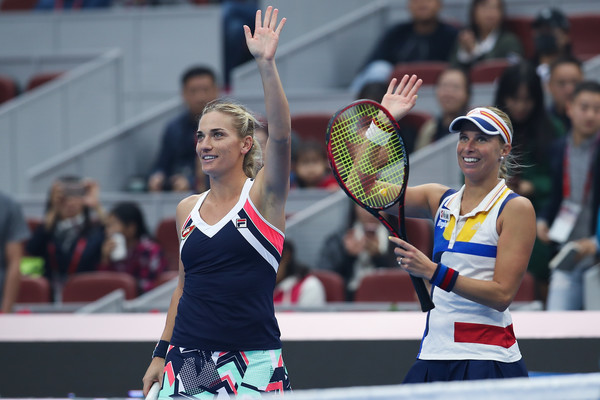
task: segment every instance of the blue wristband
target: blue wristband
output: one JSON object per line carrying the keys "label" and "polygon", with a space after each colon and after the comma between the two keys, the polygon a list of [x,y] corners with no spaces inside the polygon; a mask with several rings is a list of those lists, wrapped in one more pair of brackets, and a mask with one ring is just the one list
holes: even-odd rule
{"label": "blue wristband", "polygon": [[430,283],[448,292],[452,291],[458,277],[459,272],[441,263],[438,263],[436,270],[431,278]]}
{"label": "blue wristband", "polygon": [[159,340],[153,352],[152,358],[156,357],[165,358],[168,351],[169,346],[169,342],[164,340]]}

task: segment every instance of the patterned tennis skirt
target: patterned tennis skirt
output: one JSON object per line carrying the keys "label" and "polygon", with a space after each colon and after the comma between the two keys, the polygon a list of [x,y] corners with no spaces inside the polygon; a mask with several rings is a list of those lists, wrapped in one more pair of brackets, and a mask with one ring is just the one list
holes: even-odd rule
{"label": "patterned tennis skirt", "polygon": [[171,346],[166,358],[162,387],[158,399],[165,399],[177,397],[196,399],[227,399],[231,397],[238,399],[256,399],[261,398],[261,394],[268,392],[282,394],[291,390],[289,378],[283,361],[281,349],[271,350],[216,352],[182,348]]}

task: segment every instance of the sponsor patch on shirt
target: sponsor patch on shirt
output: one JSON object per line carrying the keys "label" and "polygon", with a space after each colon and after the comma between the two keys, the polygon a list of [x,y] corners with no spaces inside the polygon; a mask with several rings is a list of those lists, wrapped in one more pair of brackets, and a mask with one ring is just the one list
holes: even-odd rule
{"label": "sponsor patch on shirt", "polygon": [[437,223],[437,226],[441,228],[445,228],[448,224],[450,220],[451,214],[449,210],[445,209],[440,209],[439,219]]}
{"label": "sponsor patch on shirt", "polygon": [[243,228],[247,228],[247,219],[245,218],[240,218],[236,219],[236,228],[239,229]]}
{"label": "sponsor patch on shirt", "polygon": [[190,225],[182,230],[182,235],[181,233],[182,239],[183,239],[187,237],[193,230],[195,227],[195,225]]}

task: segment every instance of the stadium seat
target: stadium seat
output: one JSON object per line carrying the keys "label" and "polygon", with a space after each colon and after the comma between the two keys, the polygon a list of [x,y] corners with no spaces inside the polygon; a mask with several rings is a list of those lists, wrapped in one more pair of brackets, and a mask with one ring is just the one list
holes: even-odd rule
{"label": "stadium seat", "polygon": [[401,121],[403,126],[409,126],[413,128],[417,133],[425,122],[426,122],[433,117],[429,114],[424,112],[412,111],[403,117]]}
{"label": "stadium seat", "polygon": [[528,302],[535,301],[536,299],[535,279],[531,273],[526,272],[524,276],[519,289],[513,301],[524,302]]}
{"label": "stadium seat", "polygon": [[485,60],[477,63],[471,68],[470,73],[470,78],[472,83],[493,83],[502,73],[510,64],[507,59],[491,59],[489,60]]}
{"label": "stadium seat", "polygon": [[341,302],[345,301],[345,286],[343,278],[337,273],[333,271],[313,269],[311,270],[311,274],[318,278],[324,286],[326,297],[326,302]]}
{"label": "stadium seat", "polygon": [[0,104],[1,104],[17,96],[18,92],[17,86],[14,80],[9,77],[4,75],[0,75]]}
{"label": "stadium seat", "polygon": [[433,249],[433,225],[431,220],[422,218],[412,218],[405,218],[406,234],[409,243],[413,245],[430,258],[431,258]]}
{"label": "stadium seat", "polygon": [[19,292],[17,298],[17,303],[47,303],[51,302],[51,289],[50,284],[47,278],[43,277],[21,276]]}
{"label": "stadium seat", "polygon": [[125,298],[129,300],[137,297],[137,284],[135,278],[131,275],[124,272],[102,271],[95,271],[76,274],[69,277],[65,283],[62,293],[62,300],[64,303],[79,302],[93,302],[110,293],[118,289],[123,289],[125,292]]}
{"label": "stadium seat", "polygon": [[435,85],[439,76],[449,65],[448,63],[444,62],[423,62],[401,63],[395,66],[390,78],[397,78],[399,81],[406,74],[410,75],[415,74],[422,80],[424,85]]}
{"label": "stadium seat", "polygon": [[2,0],[0,3],[0,11],[4,12],[7,11],[24,11],[33,10],[37,4],[39,0]]}
{"label": "stadium seat", "polygon": [[177,277],[178,277],[179,272],[176,270],[169,270],[160,274],[158,278],[156,279],[155,283],[155,287],[157,287]]}
{"label": "stadium seat", "polygon": [[33,89],[55,79],[61,75],[62,75],[62,72],[45,72],[36,74],[30,78],[26,86],[26,90],[28,91]]}
{"label": "stadium seat", "polygon": [[175,218],[166,218],[161,221],[156,229],[155,238],[160,245],[167,260],[169,265],[168,270],[178,270],[179,266],[179,240],[177,236],[176,222]]}
{"label": "stadium seat", "polygon": [[304,114],[292,115],[291,120],[291,129],[303,140],[314,140],[325,145],[326,133],[329,121],[333,114],[325,113],[311,113],[309,114]]}
{"label": "stadium seat", "polygon": [[400,269],[393,269],[378,269],[373,274],[363,277],[355,293],[354,302],[418,302],[409,274],[405,271]]}
{"label": "stadium seat", "polygon": [[533,59],[535,51],[533,37],[533,32],[532,23],[534,19],[532,17],[520,16],[511,16],[506,19],[506,26],[507,30],[515,34],[519,39],[523,47],[524,55],[527,59]]}
{"label": "stadium seat", "polygon": [[570,36],[574,55],[582,60],[586,60],[596,55],[600,55],[600,43],[597,37],[593,32],[598,32],[598,28],[600,25],[600,13],[595,14],[580,14],[568,16],[571,26],[569,34]]}
{"label": "stadium seat", "polygon": [[30,231],[32,233],[43,223],[41,219],[35,218],[27,218],[26,221]]}

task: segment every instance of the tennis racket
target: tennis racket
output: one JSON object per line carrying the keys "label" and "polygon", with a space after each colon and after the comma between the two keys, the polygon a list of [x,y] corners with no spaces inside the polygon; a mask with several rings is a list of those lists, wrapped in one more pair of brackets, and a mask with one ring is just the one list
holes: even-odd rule
{"label": "tennis racket", "polygon": [[149,391],[145,399],[146,400],[157,400],[161,388],[161,384],[158,382],[154,382]]}
{"label": "tennis racket", "polygon": [[[350,198],[373,215],[387,228],[391,235],[406,240],[404,208],[404,198],[409,169],[408,157],[397,123],[387,110],[378,103],[370,100],[358,100],[336,112],[329,121],[326,140],[328,157],[334,176],[340,186]],[[425,312],[435,308],[423,280],[411,275],[411,279],[421,305],[421,309]],[[399,232],[394,228],[379,212],[390,207],[399,202]]]}

